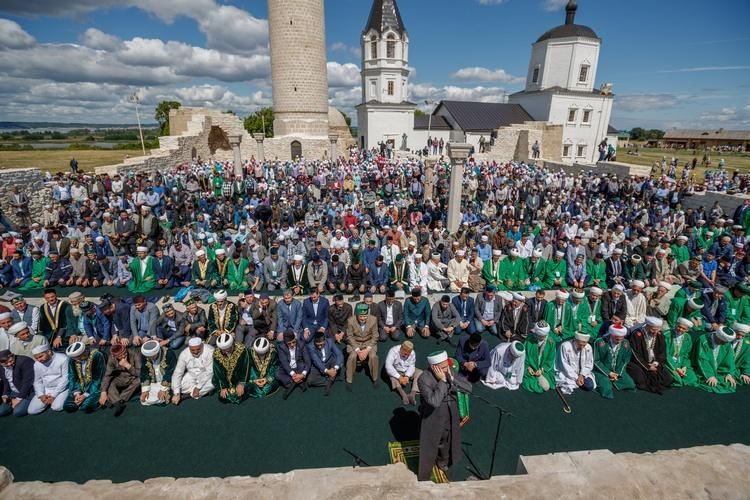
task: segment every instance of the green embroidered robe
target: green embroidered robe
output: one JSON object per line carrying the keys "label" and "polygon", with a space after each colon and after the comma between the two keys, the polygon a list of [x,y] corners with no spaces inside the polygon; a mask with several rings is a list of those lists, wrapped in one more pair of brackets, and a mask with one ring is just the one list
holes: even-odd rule
{"label": "green embroidered robe", "polygon": [[535,371],[542,369],[542,376],[546,379],[551,389],[555,387],[555,372],[554,367],[556,352],[556,345],[553,338],[547,337],[543,339],[544,345],[540,347],[541,340],[531,333],[525,341],[525,349],[526,355],[525,362],[524,375],[522,383],[522,387],[529,392],[540,393],[544,392],[536,376],[529,375],[529,368]]}
{"label": "green embroidered robe", "polygon": [[[567,275],[567,264],[564,258],[556,261],[554,258],[547,261],[546,260],[543,281],[543,287],[548,289],[555,288],[560,288],[561,286],[565,286],[565,279]],[[558,280],[560,284],[555,286],[555,280]]]}
{"label": "green embroidered robe", "polygon": [[[594,361],[594,369],[593,373],[596,381],[596,391],[603,397],[607,399],[613,399],[614,395],[614,389],[623,390],[635,390],[636,388],[634,381],[627,372],[626,368],[631,359],[632,353],[629,342],[625,339],[621,341],[615,355],[614,349],[608,339],[600,339],[595,342],[593,347]],[[610,371],[616,373],[619,377],[616,381],[612,382],[609,378]]]}
{"label": "green embroidered robe", "polygon": [[229,282],[229,288],[232,290],[245,290],[247,287],[247,276],[249,272],[248,267],[249,261],[244,258],[240,258],[238,262],[233,259],[229,262],[227,274],[227,278]]}
{"label": "green embroidered robe", "polygon": [[217,348],[214,350],[213,369],[213,384],[219,393],[223,388],[228,390],[226,401],[235,404],[239,404],[243,398],[240,398],[236,393],[236,389],[238,385],[247,385],[250,373],[250,358],[247,350],[243,344],[239,343],[235,343],[232,351],[227,357],[221,349]]}
{"label": "green embroidered robe", "polygon": [[[702,335],[696,343],[692,356],[692,362],[698,381],[698,387],[706,391],[719,394],[734,393],[735,389],[725,380],[726,375],[730,375],[735,373],[736,369],[734,361],[734,353],[730,344],[723,344],[714,348],[712,333]],[[707,380],[714,376],[718,382],[716,386],[711,387],[707,384]]]}
{"label": "green embroidered robe", "polygon": [[45,275],[47,266],[49,262],[49,257],[43,256],[37,260],[32,258],[31,275],[31,279],[23,285],[18,288],[18,290],[27,290],[40,289],[44,288]]}
{"label": "green embroidered robe", "polygon": [[[254,350],[250,352],[250,371],[248,383],[246,389],[248,397],[261,399],[270,395],[278,389],[279,383],[275,376],[276,372],[280,366],[275,347],[272,343],[268,352],[262,359]],[[265,379],[266,383],[262,388],[258,387],[254,382],[260,378]]]}
{"label": "green embroidered robe", "polygon": [[141,259],[137,258],[133,259],[129,266],[129,269],[132,274],[132,279],[128,283],[128,288],[131,293],[143,293],[149,291],[154,288],[156,281],[152,264],[153,257],[149,256],[146,256],[146,264],[143,273],[141,270]]}
{"label": "green embroidered robe", "polygon": [[[693,348],[693,341],[689,331],[681,335],[677,336],[674,330],[668,330],[663,332],[666,348],[666,359],[667,367],[673,378],[673,387],[693,387],[697,386],[697,379],[689,358]],[[678,368],[686,370],[684,377],[680,376],[676,370]]]}
{"label": "green embroidered robe", "polygon": [[523,260],[517,257],[515,258],[508,257],[500,261],[499,272],[501,283],[498,287],[500,289],[519,289],[527,278]]}

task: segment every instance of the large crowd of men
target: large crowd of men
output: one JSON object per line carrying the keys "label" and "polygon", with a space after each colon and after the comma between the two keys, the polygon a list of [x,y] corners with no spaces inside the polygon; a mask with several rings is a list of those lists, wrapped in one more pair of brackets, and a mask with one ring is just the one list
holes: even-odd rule
{"label": "large crowd of men", "polygon": [[[44,213],[30,225],[3,234],[0,285],[12,292],[9,307],[0,306],[0,355],[2,390],[1,415],[39,414],[47,409],[91,412],[111,406],[119,416],[133,398],[145,405],[165,405],[215,394],[229,404],[317,387],[327,396],[341,377],[349,391],[356,373],[362,370],[377,388],[382,372],[404,405],[415,405],[422,385],[441,397],[452,397],[439,385],[455,383],[445,367],[447,354],[432,354],[430,378],[423,383],[412,338],[418,336],[448,343],[460,383],[535,392],[593,390],[610,399],[620,390],[641,390],[659,394],[672,387],[693,387],[725,394],[750,383],[750,260],[746,232],[750,225],[750,199],[728,214],[719,206],[682,210],[687,184],[672,178],[620,178],[591,171],[573,175],[526,163],[466,163],[460,228],[452,234],[445,228],[450,165],[442,160],[428,169],[421,160],[386,159],[365,151],[341,162],[247,162],[236,178],[231,163],[192,162],[165,173],[126,175],[57,175]],[[23,297],[38,289],[44,304],[35,307]],[[422,408],[443,404],[443,398],[421,398]],[[490,335],[501,341],[490,350]]]}

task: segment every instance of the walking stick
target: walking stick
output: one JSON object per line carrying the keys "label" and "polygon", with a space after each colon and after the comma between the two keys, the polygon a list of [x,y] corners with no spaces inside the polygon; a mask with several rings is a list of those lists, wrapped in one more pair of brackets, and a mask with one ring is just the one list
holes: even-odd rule
{"label": "walking stick", "polygon": [[564,413],[568,414],[572,413],[572,409],[569,404],[568,402],[562,393],[559,387],[556,387],[556,392],[563,404],[563,409]]}

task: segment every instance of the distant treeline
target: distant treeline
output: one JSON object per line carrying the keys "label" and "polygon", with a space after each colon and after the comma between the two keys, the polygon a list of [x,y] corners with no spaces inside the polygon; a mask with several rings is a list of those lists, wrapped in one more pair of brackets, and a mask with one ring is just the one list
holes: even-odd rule
{"label": "distant treeline", "polygon": [[[54,131],[35,132],[25,131],[13,131],[0,134],[0,139],[4,140],[25,141],[62,140],[73,140],[85,142],[104,141],[136,141],[140,142],[140,137],[137,129],[111,129],[103,130],[81,129],[74,129],[66,132]],[[144,141],[155,140],[158,136],[158,129],[143,129]]]}

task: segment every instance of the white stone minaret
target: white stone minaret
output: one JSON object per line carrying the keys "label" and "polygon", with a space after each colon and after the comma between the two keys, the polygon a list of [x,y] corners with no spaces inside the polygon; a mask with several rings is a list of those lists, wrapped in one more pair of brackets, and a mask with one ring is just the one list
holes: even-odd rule
{"label": "white stone minaret", "polygon": [[328,112],[328,90],[325,33],[324,0],[268,0],[274,119],[274,137],[327,138],[329,133]]}

